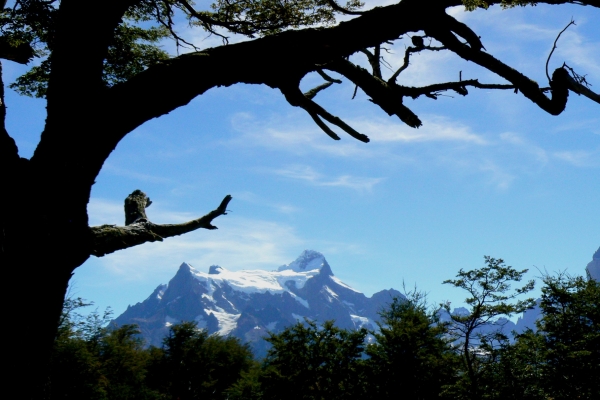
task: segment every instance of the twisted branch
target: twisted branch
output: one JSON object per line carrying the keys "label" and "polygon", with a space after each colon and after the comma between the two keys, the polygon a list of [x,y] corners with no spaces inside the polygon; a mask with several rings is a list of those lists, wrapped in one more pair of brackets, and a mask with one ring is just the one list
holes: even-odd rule
{"label": "twisted branch", "polygon": [[[559,68],[554,71],[550,84],[552,97],[548,98],[537,83],[525,75],[500,61],[491,55],[480,50],[475,42],[470,45],[462,44],[454,34],[458,30],[444,29],[438,26],[425,29],[427,35],[433,37],[449,49],[465,60],[471,61],[495,73],[510,82],[528,98],[544,110],[552,115],[558,115],[564,110],[567,102],[568,94],[568,84],[567,79],[569,75],[567,71],[563,68]],[[473,35],[466,35],[469,39],[473,41]],[[447,18],[454,19],[448,15]]]}
{"label": "twisted branch", "polygon": [[144,210],[152,203],[147,195],[139,190],[136,190],[125,199],[125,226],[105,225],[90,227],[93,239],[91,254],[98,257],[117,251],[149,242],[161,241],[165,238],[184,234],[202,228],[211,230],[218,229],[211,223],[215,218],[227,214],[226,209],[232,197],[228,194],[216,209],[197,219],[179,224],[155,224],[149,221]]}

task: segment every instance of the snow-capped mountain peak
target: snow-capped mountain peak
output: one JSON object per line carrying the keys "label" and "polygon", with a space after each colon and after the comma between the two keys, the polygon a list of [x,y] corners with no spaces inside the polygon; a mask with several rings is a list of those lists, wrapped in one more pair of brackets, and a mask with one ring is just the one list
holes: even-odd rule
{"label": "snow-capped mountain peak", "polygon": [[[281,266],[278,269],[279,272],[289,270],[296,272],[305,272],[315,270],[321,271],[322,267],[326,267],[330,272],[330,268],[324,256],[320,253],[316,251],[310,250],[304,250],[298,258],[294,261],[289,264]],[[332,273],[329,275],[333,275]]]}
{"label": "snow-capped mountain peak", "polygon": [[159,345],[171,326],[180,321],[195,321],[199,327],[207,329],[211,333],[237,336],[244,342],[250,342],[257,354],[264,354],[266,343],[261,339],[270,331],[277,332],[305,318],[321,323],[333,319],[338,327],[356,329],[361,327],[375,329],[379,311],[392,301],[393,297],[402,297],[400,292],[390,289],[376,293],[370,298],[335,277],[324,256],[316,251],[306,250],[296,260],[273,271],[259,270],[231,271],[216,265],[210,266],[207,272],[201,272],[184,262],[168,285],[160,285],[151,296],[143,302],[130,307],[114,321],[119,325],[136,323],[149,344]]}
{"label": "snow-capped mountain peak", "polygon": [[221,273],[223,270],[223,268],[217,265],[213,265],[211,266],[210,266],[208,274],[212,275],[216,275]]}

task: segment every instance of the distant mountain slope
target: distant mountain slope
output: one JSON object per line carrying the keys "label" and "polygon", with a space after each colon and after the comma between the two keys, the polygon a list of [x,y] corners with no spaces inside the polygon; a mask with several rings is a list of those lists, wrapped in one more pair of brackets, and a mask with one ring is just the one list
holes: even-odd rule
{"label": "distant mountain slope", "polygon": [[373,329],[380,310],[392,301],[392,297],[404,297],[401,293],[393,289],[380,291],[370,298],[340,281],[333,273],[324,256],[316,251],[306,250],[294,262],[280,267],[275,271],[254,270],[230,271],[218,266],[210,266],[208,273],[200,272],[186,263],[181,264],[179,270],[167,285],[161,285],[144,301],[130,307],[114,321],[118,325],[137,324],[148,344],[160,346],[171,325],[183,321],[196,321],[199,327],[206,328],[208,332],[235,336],[252,345],[257,354],[264,354],[266,344],[261,339],[268,331],[278,332],[291,325],[306,318],[322,323],[327,320],[335,320],[338,327],[356,329],[363,327]]}
{"label": "distant mountain slope", "polygon": [[[537,305],[532,309],[526,310],[516,323],[516,332],[524,332],[528,328],[529,328],[535,331],[537,329],[535,323],[541,317],[541,309],[539,306],[541,299],[537,299]],[[600,282],[600,246],[597,251],[594,253],[592,261],[587,265],[586,270],[587,275],[590,279],[594,279]]]}
{"label": "distant mountain slope", "polygon": [[[316,251],[306,250],[293,262],[274,271],[256,270],[230,271],[218,266],[210,266],[208,273],[199,272],[187,263],[182,263],[178,271],[168,284],[159,285],[146,300],[130,307],[114,321],[119,326],[126,324],[137,324],[149,345],[160,346],[171,325],[183,321],[196,321],[199,327],[207,329],[209,333],[236,336],[244,342],[249,342],[258,356],[265,355],[266,344],[262,339],[269,331],[276,333],[293,324],[306,318],[322,323],[327,320],[335,320],[337,326],[349,329],[367,328],[374,329],[379,316],[378,312],[388,305],[394,297],[405,298],[401,293],[393,289],[379,291],[370,298],[340,281],[333,273],[324,256]],[[542,311],[537,307],[525,312],[516,323],[503,318],[481,330],[499,329],[508,334],[512,331],[522,332],[528,328],[535,329],[535,323]],[[596,279],[600,279],[600,247],[587,267],[588,274]],[[450,320],[443,310],[440,316],[442,320]],[[454,313],[469,312],[465,309],[457,308]]]}
{"label": "distant mountain slope", "polygon": [[592,261],[587,265],[586,270],[589,277],[594,279],[598,281],[600,281],[600,246],[597,251],[594,253]]}

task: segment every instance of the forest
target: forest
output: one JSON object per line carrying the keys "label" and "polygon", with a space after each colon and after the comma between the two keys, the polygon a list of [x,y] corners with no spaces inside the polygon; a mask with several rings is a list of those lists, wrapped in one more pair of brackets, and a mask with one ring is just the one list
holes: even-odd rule
{"label": "forest", "polygon": [[46,399],[322,399],[540,399],[595,399],[600,392],[600,302],[600,285],[596,280],[562,273],[542,276],[542,297],[537,301],[542,312],[535,329],[509,335],[498,332],[478,333],[475,328],[490,321],[495,317],[520,312],[533,305],[533,299],[515,300],[533,289],[533,282],[528,282],[519,288],[511,288],[527,271],[517,271],[497,259],[486,257],[486,266],[472,271],[459,271],[455,279],[444,282],[467,291],[468,315],[452,315],[450,320],[441,320],[439,309],[448,305],[435,306],[428,303],[426,294],[415,289],[407,293],[406,299],[395,298],[381,313],[376,331],[338,329],[333,320],[320,324],[307,320],[265,337],[271,348],[263,360],[256,360],[248,346],[237,338],[209,335],[192,322],[182,322],[172,326],[161,347],[145,347],[136,325],[107,326],[111,312],[82,314],[80,309],[90,304],[79,298],[66,300],[58,333],[54,345],[44,392]]}

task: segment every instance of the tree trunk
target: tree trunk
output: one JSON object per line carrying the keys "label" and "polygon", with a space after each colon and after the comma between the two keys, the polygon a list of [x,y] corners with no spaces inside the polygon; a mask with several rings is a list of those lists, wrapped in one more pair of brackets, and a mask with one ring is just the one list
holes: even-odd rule
{"label": "tree trunk", "polygon": [[[62,309],[65,294],[73,271],[88,259],[91,237],[87,224],[86,201],[68,198],[78,186],[73,182],[70,192],[64,192],[60,177],[50,180],[48,175],[35,170],[35,166],[28,160],[16,158],[2,160],[2,202],[0,211],[1,245],[0,260],[7,297],[4,304],[11,304],[4,311],[5,328],[3,332],[4,359],[3,383],[5,388],[15,387],[15,398],[26,399],[42,398],[47,375],[46,370]],[[80,191],[86,189],[79,186]]]}

